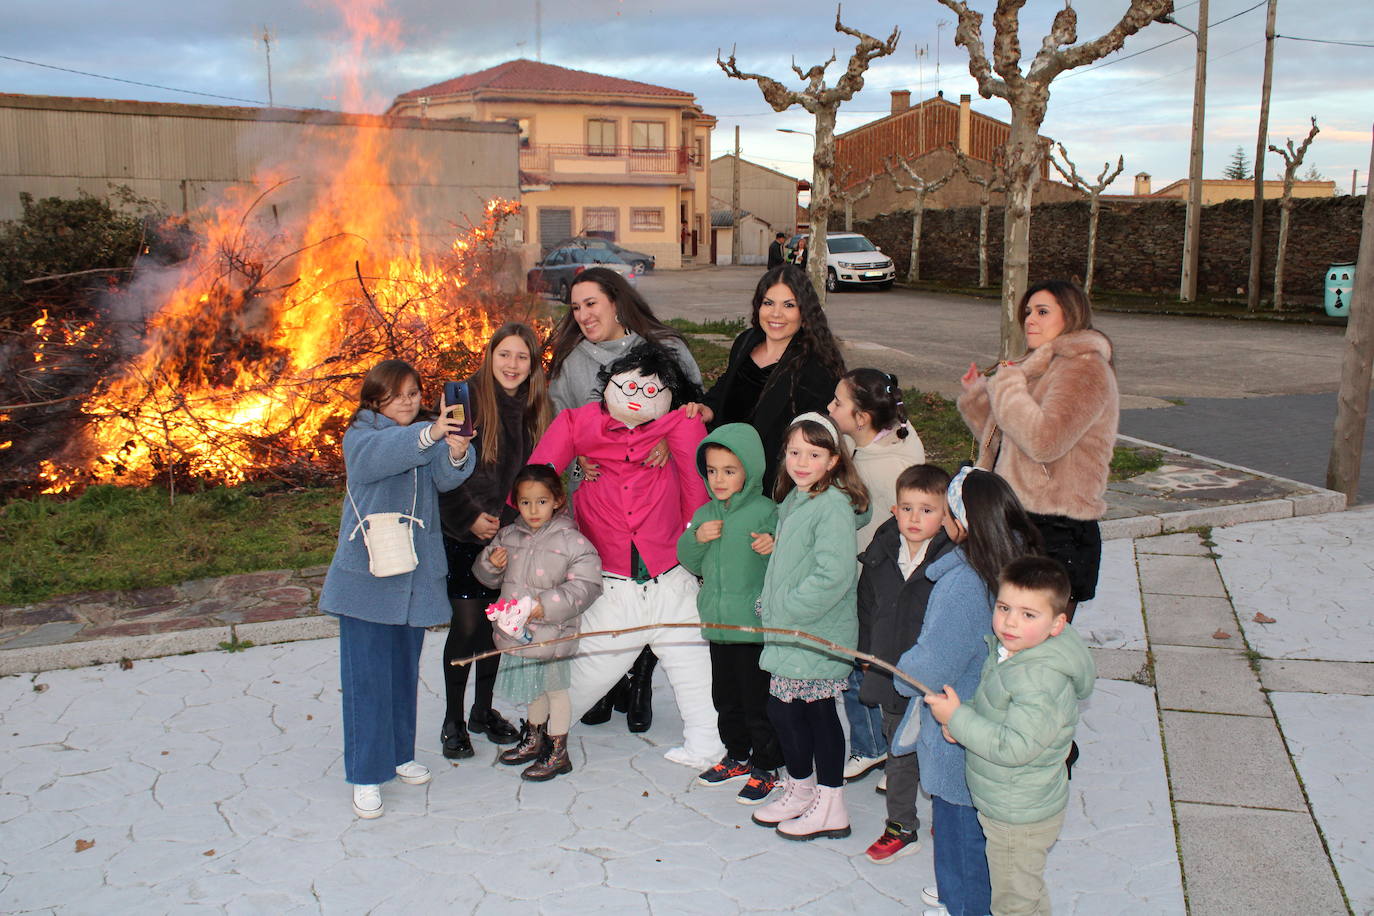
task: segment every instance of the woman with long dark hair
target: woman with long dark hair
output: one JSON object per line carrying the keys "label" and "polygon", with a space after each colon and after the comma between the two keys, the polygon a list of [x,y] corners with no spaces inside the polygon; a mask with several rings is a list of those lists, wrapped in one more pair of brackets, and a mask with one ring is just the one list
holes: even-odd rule
{"label": "woman with long dark hair", "polygon": [[1047,554],[1065,564],[1072,582],[1068,616],[1071,621],[1078,603],[1094,597],[1100,564],[1101,536],[1098,521],[1106,510],[1105,494],[1119,419],[1119,398],[1111,340],[1093,328],[1090,302],[1081,287],[1071,281],[1053,280],[1032,285],[1021,299],[1020,314],[1028,349],[1022,358],[997,365],[994,374],[980,375],[973,365],[961,380],[964,390],[957,403],[964,420],[983,446],[978,465],[992,469],[1009,482],[1044,538]]}
{"label": "woman with long dark hair", "polygon": [[[463,487],[447,492],[440,499],[441,518],[449,570],[448,595],[452,613],[443,655],[446,709],[441,735],[443,756],[452,759],[474,756],[469,732],[484,734],[497,745],[517,742],[520,733],[492,706],[493,690],[501,657],[493,656],[471,665],[454,666],[449,663],[493,648],[491,627],[484,610],[499,594],[481,583],[473,573],[473,562],[501,527],[519,516],[508,500],[512,483],[551,420],[552,407],[539,357],[539,342],[533,330],[521,323],[507,323],[496,331],[486,347],[482,365],[468,381],[478,457],[477,467]],[[470,715],[464,715],[469,669],[476,667],[475,693]]]}
{"label": "woman with long dark hair", "polygon": [[772,492],[782,451],[784,434],[795,416],[808,412],[824,413],[846,368],[817,296],[804,271],[788,263],[767,271],[757,285],[752,302],[750,327],[736,337],[725,372],[705,396],[701,407],[688,407],[689,416],[699,410],[709,429],[730,422],[747,422],[757,430],[763,442],[767,464],[763,481],[765,492]]}

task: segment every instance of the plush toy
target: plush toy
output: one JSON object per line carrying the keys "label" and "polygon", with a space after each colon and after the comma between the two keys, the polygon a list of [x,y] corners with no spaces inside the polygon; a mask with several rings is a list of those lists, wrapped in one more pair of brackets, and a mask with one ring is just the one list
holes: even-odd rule
{"label": "plush toy", "polygon": [[524,596],[518,599],[501,599],[487,607],[485,613],[493,625],[516,641],[527,643],[532,640],[532,634],[526,625],[534,607],[534,600],[529,596]]}

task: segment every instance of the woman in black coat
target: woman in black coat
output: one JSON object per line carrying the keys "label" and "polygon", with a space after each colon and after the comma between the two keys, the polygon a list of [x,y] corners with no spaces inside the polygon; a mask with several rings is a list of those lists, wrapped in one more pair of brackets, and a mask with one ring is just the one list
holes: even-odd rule
{"label": "woman in black coat", "polygon": [[688,405],[689,416],[698,409],[711,430],[728,422],[746,422],[754,427],[762,439],[767,464],[763,481],[764,492],[771,495],[782,452],[784,434],[794,417],[809,410],[824,413],[846,368],[817,296],[804,271],[789,263],[771,269],[760,279],[753,298],[750,325],[734,342],[726,370],[708,392],[700,408]]}

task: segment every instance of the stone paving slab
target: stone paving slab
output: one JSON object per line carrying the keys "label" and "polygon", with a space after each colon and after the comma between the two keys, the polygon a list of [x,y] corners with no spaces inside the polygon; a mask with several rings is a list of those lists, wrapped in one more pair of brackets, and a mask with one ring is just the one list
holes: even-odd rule
{"label": "stone paving slab", "polygon": [[1374,911],[1374,834],[1371,830],[1371,814],[1374,810],[1374,720],[1374,696],[1326,696],[1310,693],[1273,693],[1270,697],[1283,728],[1284,734],[1353,911],[1364,916]]}
{"label": "stone paving slab", "polygon": [[1244,654],[1236,651],[1190,647],[1157,646],[1154,650],[1156,688],[1162,709],[1270,717],[1271,711],[1260,689],[1260,684]]}
{"label": "stone paving slab", "polygon": [[[1294,519],[1282,525],[1240,525],[1214,532],[1219,567],[1230,586],[1238,619],[1252,648],[1266,657],[1374,662],[1374,639],[1351,639],[1351,634],[1368,632],[1374,574],[1374,510],[1363,508],[1344,513],[1337,519],[1325,516]],[[1252,619],[1259,612],[1275,620],[1274,624],[1259,624]]]}
{"label": "stone paving slab", "polygon": [[1348,913],[1319,838],[1307,814],[1200,804],[1180,803],[1176,807],[1181,854],[1188,864],[1188,896],[1192,914],[1273,914],[1277,916],[1344,916]]}
{"label": "stone paving slab", "polygon": [[1374,696],[1374,664],[1367,663],[1261,659],[1260,679],[1264,687],[1272,691],[1325,693]]}
{"label": "stone paving slab", "polygon": [[[1211,648],[1245,649],[1230,602],[1223,598],[1144,594],[1143,601],[1149,628],[1149,637],[1152,645],[1181,645]],[[1219,640],[1217,633],[1228,634]]]}
{"label": "stone paving slab", "polygon": [[[861,852],[881,832],[885,811],[872,776],[846,790],[855,832],[846,840],[792,844],[749,822],[750,809],[734,803],[732,790],[697,786],[692,771],[662,759],[681,729],[666,685],[658,685],[655,725],[646,735],[629,735],[620,716],[608,725],[574,731],[572,776],[539,785],[521,783],[515,770],[494,764],[495,747],[477,738],[478,757],[454,767],[437,754],[441,713],[440,639],[430,637],[422,661],[419,758],[437,774],[428,786],[387,785],[385,817],[365,822],[353,817],[341,772],[336,643],[320,640],[138,661],[127,671],[111,665],[0,679],[0,895],[6,911],[157,911],[197,907],[218,911],[329,912],[729,912],[769,910],[905,913],[919,907],[919,888],[934,882],[929,846],[889,867],[872,866]],[[1048,867],[1057,912],[1099,914],[1108,898],[1115,913],[1184,913],[1152,691],[1139,685],[1101,680],[1085,708],[1068,821]]]}
{"label": "stone paving slab", "polygon": [[1083,603],[1075,616],[1075,626],[1090,646],[1109,649],[1130,650],[1145,650],[1146,642],[1134,546],[1131,540],[1104,541],[1096,596],[1089,602]]}
{"label": "stone paving slab", "polygon": [[1306,805],[1274,720],[1265,718],[1170,711],[1161,712],[1170,769],[1170,780],[1175,800],[1211,805],[1222,805],[1306,812]]}
{"label": "stone paving slab", "polygon": [[1200,597],[1226,598],[1227,594],[1215,564],[1207,557],[1166,555],[1143,553],[1137,558],[1142,592],[1149,594]]}

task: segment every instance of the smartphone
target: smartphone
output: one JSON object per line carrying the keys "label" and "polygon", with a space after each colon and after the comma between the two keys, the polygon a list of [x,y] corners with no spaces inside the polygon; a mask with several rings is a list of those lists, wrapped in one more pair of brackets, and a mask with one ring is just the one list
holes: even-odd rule
{"label": "smartphone", "polygon": [[473,435],[468,385],[464,382],[451,381],[444,384],[444,401],[449,407],[458,406],[451,414],[461,425],[457,435],[467,438]]}

